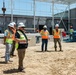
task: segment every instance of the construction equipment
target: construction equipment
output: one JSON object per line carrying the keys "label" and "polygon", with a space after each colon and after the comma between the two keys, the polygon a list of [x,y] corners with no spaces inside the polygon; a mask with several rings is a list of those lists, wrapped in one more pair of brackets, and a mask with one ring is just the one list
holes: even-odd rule
{"label": "construction equipment", "polygon": [[73,41],[76,42],[76,31],[74,31],[72,37],[73,37]]}
{"label": "construction equipment", "polygon": [[72,39],[70,39],[70,37],[67,38],[62,41],[69,42],[76,42],[76,32],[75,30],[72,34]]}

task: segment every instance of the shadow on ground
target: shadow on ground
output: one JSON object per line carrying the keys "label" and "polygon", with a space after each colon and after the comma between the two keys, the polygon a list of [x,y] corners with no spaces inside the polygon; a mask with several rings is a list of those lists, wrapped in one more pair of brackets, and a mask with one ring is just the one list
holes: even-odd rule
{"label": "shadow on ground", "polygon": [[46,51],[34,51],[37,52],[42,52],[40,53],[45,52],[64,52],[62,51],[57,51],[53,50],[50,50]]}
{"label": "shadow on ground", "polygon": [[6,64],[6,62],[4,61],[0,61],[0,64]]}
{"label": "shadow on ground", "polygon": [[3,58],[5,58],[5,56],[0,57]]}
{"label": "shadow on ground", "polygon": [[11,69],[3,71],[4,74],[9,74],[21,72],[17,70],[19,69]]}

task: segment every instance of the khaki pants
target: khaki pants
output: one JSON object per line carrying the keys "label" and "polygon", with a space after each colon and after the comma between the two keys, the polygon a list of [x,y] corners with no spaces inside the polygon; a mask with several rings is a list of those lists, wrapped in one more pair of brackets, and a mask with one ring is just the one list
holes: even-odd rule
{"label": "khaki pants", "polygon": [[19,62],[19,67],[17,68],[23,68],[23,60],[25,56],[25,51],[27,50],[23,49],[18,49],[18,56],[19,60],[18,64]]}
{"label": "khaki pants", "polygon": [[57,42],[58,42],[60,49],[61,47],[61,42],[60,38],[54,38],[54,48],[57,48]]}

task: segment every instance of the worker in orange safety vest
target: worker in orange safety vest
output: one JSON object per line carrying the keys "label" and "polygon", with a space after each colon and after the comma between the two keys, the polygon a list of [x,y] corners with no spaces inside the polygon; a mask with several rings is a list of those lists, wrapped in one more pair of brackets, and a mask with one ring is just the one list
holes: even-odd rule
{"label": "worker in orange safety vest", "polygon": [[40,33],[41,34],[42,42],[42,46],[41,47],[43,52],[44,50],[44,44],[45,46],[45,51],[47,51],[47,46],[49,37],[49,33],[47,29],[47,26],[45,25],[44,24],[43,28]]}
{"label": "worker in orange safety vest", "polygon": [[54,42],[54,47],[56,52],[57,50],[57,42],[58,42],[60,50],[61,52],[62,50],[61,41],[60,36],[61,32],[59,28],[58,29],[59,25],[60,24],[56,24],[55,27],[55,28],[52,33],[53,34]]}

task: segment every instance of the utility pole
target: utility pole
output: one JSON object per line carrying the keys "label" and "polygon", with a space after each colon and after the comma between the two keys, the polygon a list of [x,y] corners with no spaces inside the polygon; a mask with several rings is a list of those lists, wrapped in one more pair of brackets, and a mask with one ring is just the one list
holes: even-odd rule
{"label": "utility pole", "polygon": [[11,22],[13,22],[13,0],[11,0]]}
{"label": "utility pole", "polygon": [[35,0],[33,0],[33,7],[34,11],[33,9],[34,15],[34,33],[35,31],[35,11],[36,5],[35,4]]}
{"label": "utility pole", "polygon": [[5,1],[3,0],[3,5],[2,9],[3,13],[3,25],[5,31],[5,12],[6,10],[5,5]]}
{"label": "utility pole", "polygon": [[52,0],[52,29],[54,29],[54,0]]}

